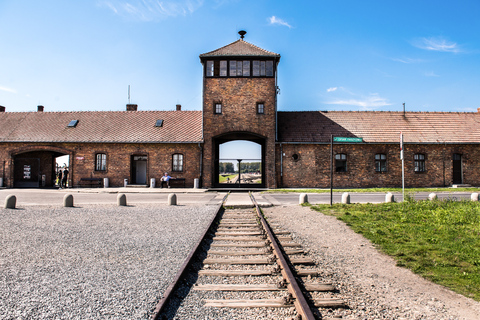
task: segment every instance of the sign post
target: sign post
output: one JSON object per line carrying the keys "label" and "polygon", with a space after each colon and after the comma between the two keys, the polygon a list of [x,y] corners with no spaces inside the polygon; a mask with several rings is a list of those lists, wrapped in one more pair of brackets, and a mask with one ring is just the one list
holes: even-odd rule
{"label": "sign post", "polygon": [[333,175],[334,171],[333,166],[334,168],[334,161],[333,144],[334,142],[353,143],[361,143],[363,142],[363,138],[359,137],[335,137],[331,134],[331,152],[330,173],[330,206],[334,205],[333,204]]}

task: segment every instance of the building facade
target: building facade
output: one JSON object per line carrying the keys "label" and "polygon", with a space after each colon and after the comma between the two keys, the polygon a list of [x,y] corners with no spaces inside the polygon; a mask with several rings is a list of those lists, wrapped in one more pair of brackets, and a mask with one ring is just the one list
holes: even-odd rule
{"label": "building facade", "polygon": [[[184,179],[186,187],[193,187],[196,178],[204,188],[228,188],[241,187],[252,188],[305,187],[328,188],[333,170],[333,184],[335,188],[358,187],[399,187],[402,183],[402,162],[400,158],[400,133],[404,142],[405,183],[407,187],[429,187],[459,184],[480,185],[480,112],[353,112],[337,111],[277,112],[277,80],[280,55],[260,48],[243,40],[243,34],[239,40],[213,51],[199,55],[203,69],[203,100],[202,111],[182,111],[179,105],[172,111],[139,111],[136,105],[127,104],[126,111],[98,112],[45,112],[41,105],[36,112],[7,112],[6,108],[0,106],[0,180],[4,187],[51,187],[55,186],[56,162],[57,157],[68,155],[69,186],[78,187],[108,178],[110,186],[118,187],[127,184],[149,186],[152,178],[159,179],[166,171],[175,178]],[[244,140],[258,144],[261,149],[260,184],[253,184],[241,181],[233,185],[220,181],[220,147],[226,142]]]}

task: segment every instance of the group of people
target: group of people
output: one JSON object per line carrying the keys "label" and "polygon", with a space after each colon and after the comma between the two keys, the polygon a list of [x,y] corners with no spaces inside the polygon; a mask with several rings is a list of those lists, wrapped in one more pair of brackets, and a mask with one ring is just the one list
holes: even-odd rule
{"label": "group of people", "polygon": [[65,169],[60,169],[58,170],[57,179],[58,182],[57,183],[60,189],[65,188],[67,187],[67,183],[69,171],[65,166]]}
{"label": "group of people", "polygon": [[[67,168],[63,169],[59,169],[58,171],[57,178],[57,183],[60,189],[65,188],[67,187],[67,183],[68,177],[69,172]],[[172,179],[173,178],[167,174],[169,173],[165,173],[163,177],[162,175],[161,182],[161,189],[166,184],[169,189],[170,187],[170,179]]]}

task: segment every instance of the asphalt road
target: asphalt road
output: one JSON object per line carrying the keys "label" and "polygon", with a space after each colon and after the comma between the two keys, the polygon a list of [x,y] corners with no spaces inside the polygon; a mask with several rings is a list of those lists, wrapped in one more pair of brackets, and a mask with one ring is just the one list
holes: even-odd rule
{"label": "asphalt road", "polygon": [[[285,205],[298,204],[299,200],[299,193],[284,193],[280,194],[268,193],[263,195],[263,197],[274,205]],[[380,203],[385,201],[386,193],[350,193],[350,199],[351,203]],[[330,204],[330,193],[318,193],[314,194],[308,193],[308,201],[313,204]],[[456,200],[465,199],[470,199],[471,193],[463,192],[447,192],[445,193],[436,193],[439,199],[451,198]],[[427,199],[430,192],[420,192],[413,195],[414,198],[418,200],[423,200]],[[333,203],[340,203],[342,198],[342,193],[333,193]],[[402,193],[393,193],[396,201],[399,202],[403,200]]]}
{"label": "asphalt road", "polygon": [[[0,189],[0,204],[3,204],[5,199],[8,195],[13,194],[17,197],[17,207],[25,206],[46,205],[63,205],[63,197],[67,194],[73,194],[75,206],[100,204],[105,205],[117,203],[117,197],[120,192],[114,192],[103,189],[92,190],[72,189],[63,190],[47,189]],[[177,196],[177,201],[179,205],[198,205],[219,204],[225,193],[221,192],[205,192],[205,190],[197,190],[197,192],[185,192],[185,189],[156,191],[156,189],[146,189],[133,192],[125,192],[127,199],[127,204],[131,205],[150,204],[167,204],[169,193],[175,192]],[[299,200],[299,193],[262,193],[261,197],[274,205],[291,205],[298,204]],[[379,203],[385,201],[385,193],[351,193],[350,198],[352,203]],[[310,193],[308,196],[309,202],[313,204],[321,203],[330,204],[330,193]],[[456,200],[463,199],[470,199],[471,193],[465,192],[446,192],[437,194],[440,199],[451,198]],[[415,199],[427,199],[430,192],[420,192],[413,195]],[[340,203],[342,195],[341,193],[333,193],[333,203]],[[402,193],[394,193],[395,201],[402,201]]]}

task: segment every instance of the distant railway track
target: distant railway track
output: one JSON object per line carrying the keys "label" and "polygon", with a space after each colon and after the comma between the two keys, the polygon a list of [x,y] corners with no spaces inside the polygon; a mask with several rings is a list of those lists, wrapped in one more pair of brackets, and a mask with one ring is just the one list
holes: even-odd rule
{"label": "distant railway track", "polygon": [[[204,237],[198,242],[177,274],[173,283],[169,286],[157,307],[153,316],[154,320],[172,319],[174,316],[171,311],[167,312],[173,296],[177,299],[183,295],[175,292],[185,282],[189,272],[195,272],[195,283],[188,284],[190,294],[198,293],[205,308],[215,308],[234,309],[237,318],[244,308],[268,308],[276,310],[288,310],[294,319],[339,319],[325,317],[322,313],[333,308],[348,308],[344,301],[335,297],[337,291],[331,283],[323,283],[319,277],[314,261],[308,257],[300,245],[294,242],[290,234],[276,226],[271,226],[264,217],[252,194],[249,194],[255,209],[223,209],[225,197],[209,227],[205,231]],[[199,266],[195,269],[195,260]],[[177,307],[181,303],[177,301]]]}

